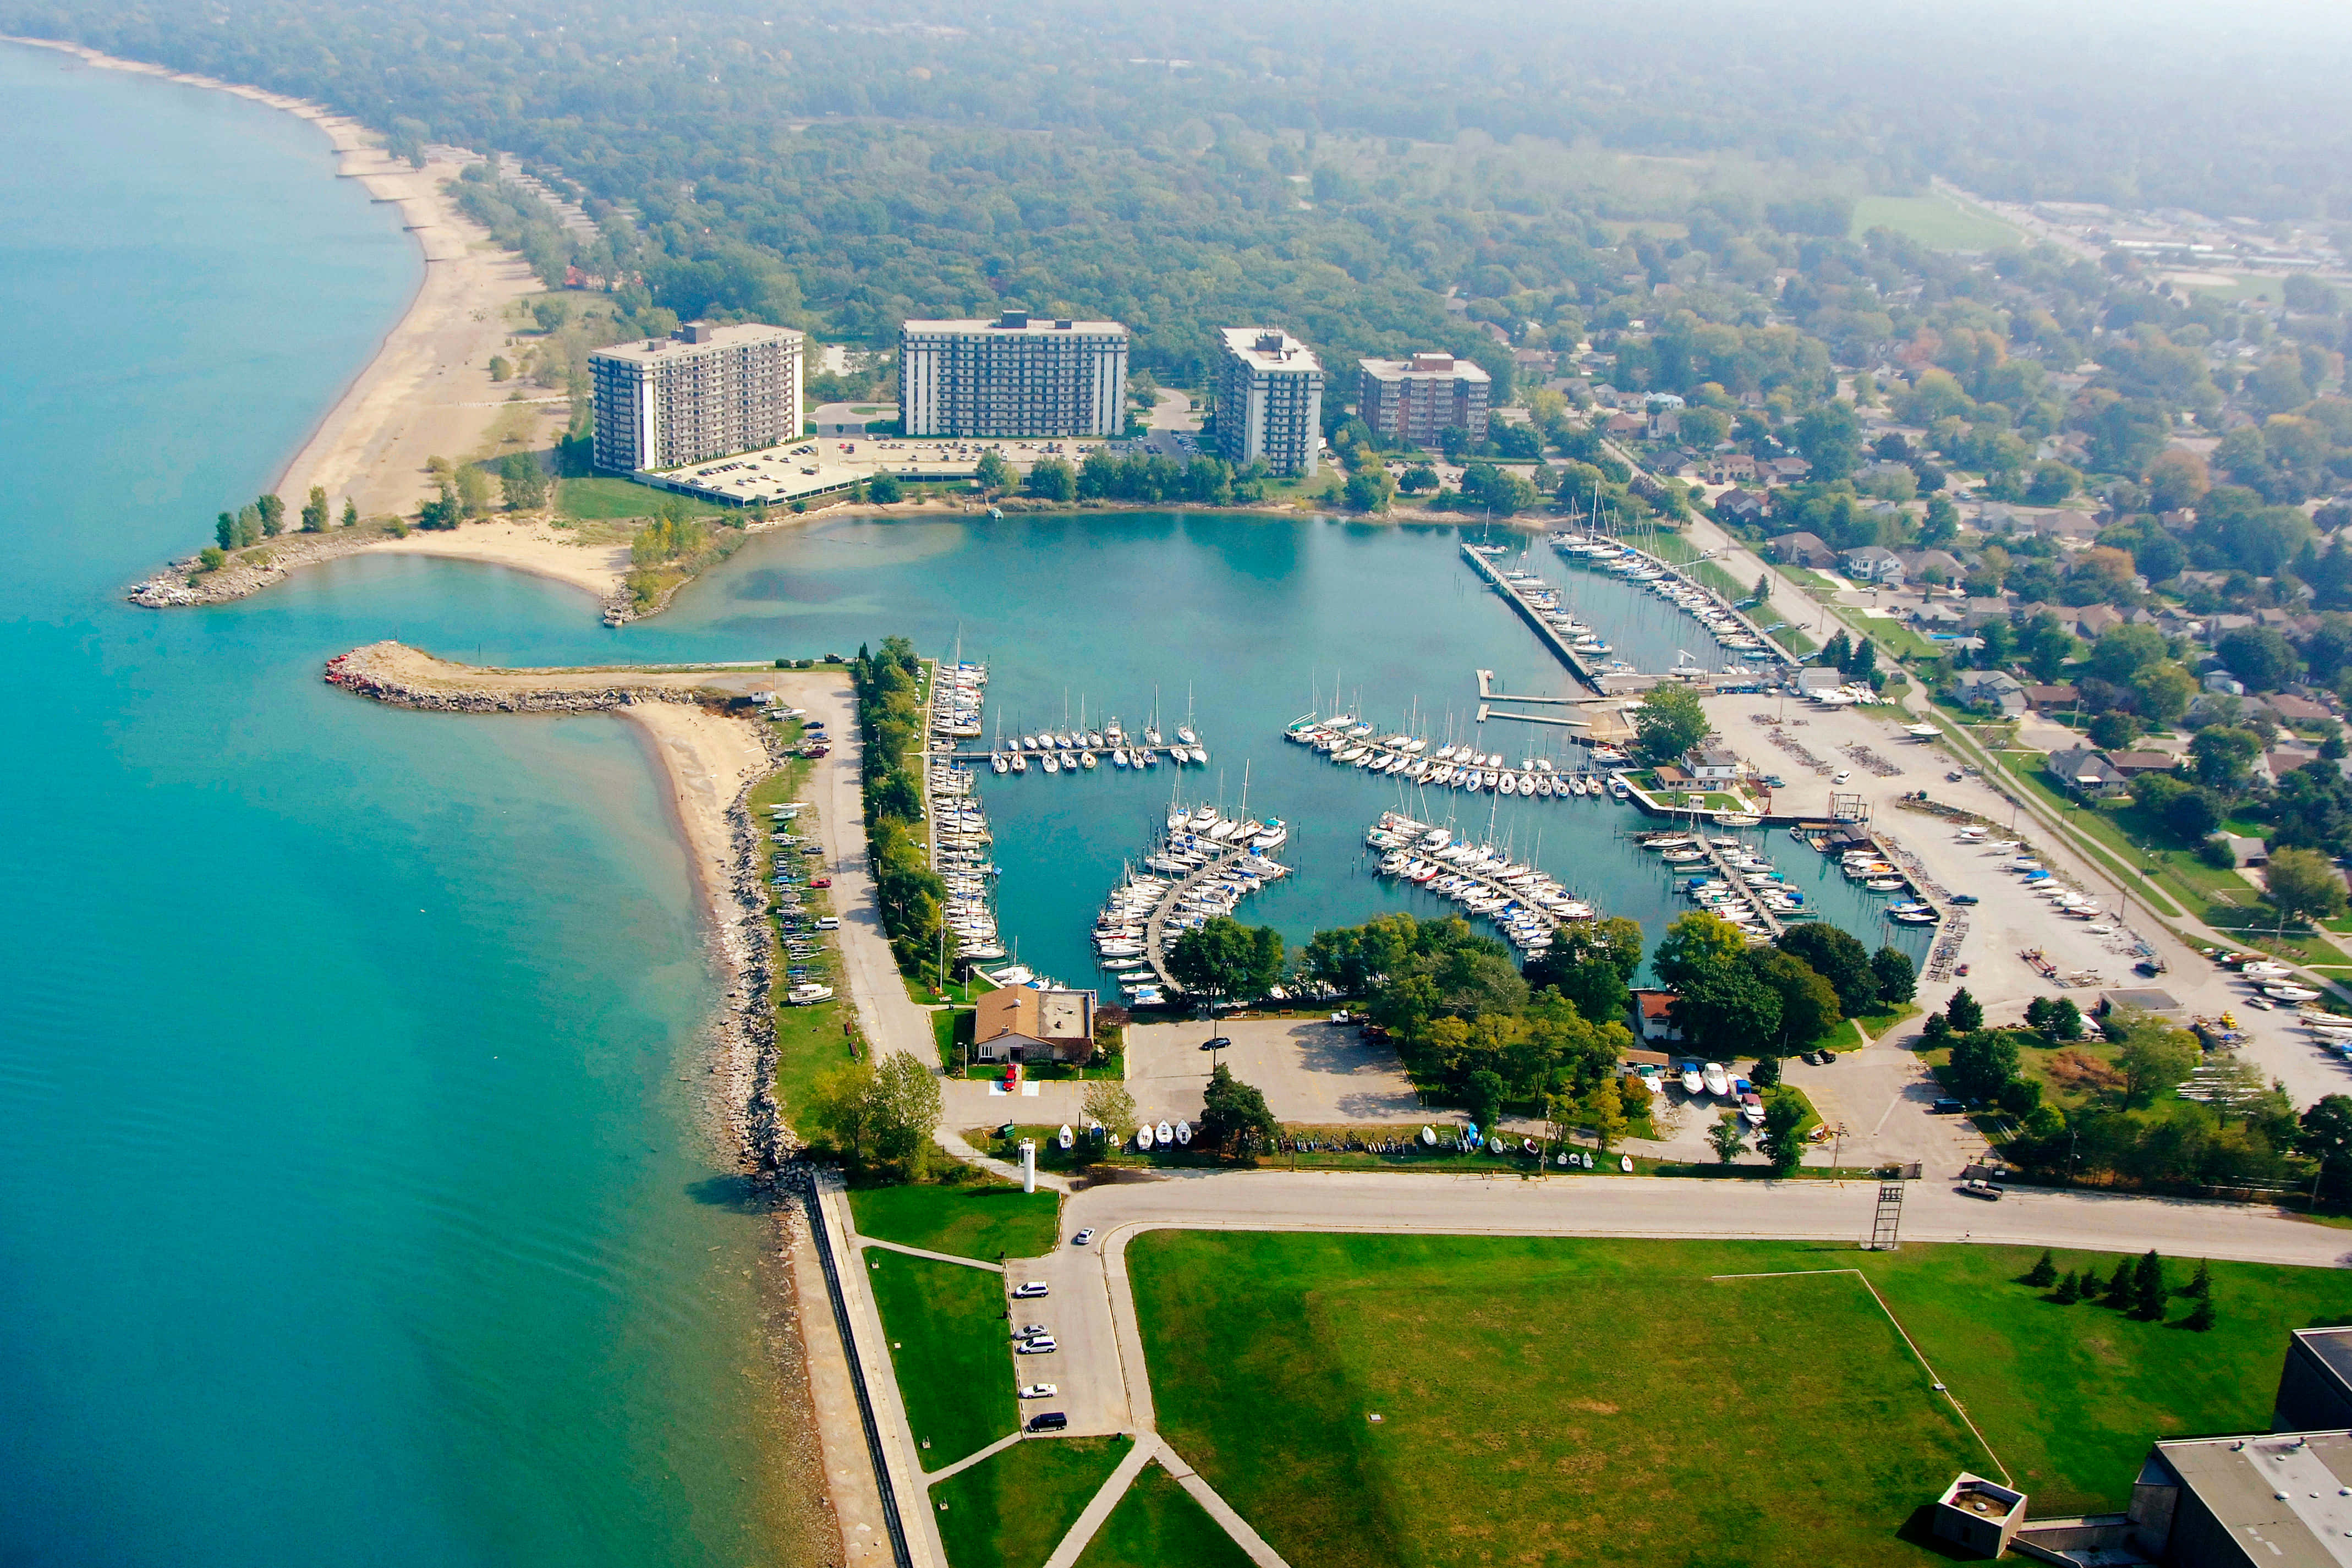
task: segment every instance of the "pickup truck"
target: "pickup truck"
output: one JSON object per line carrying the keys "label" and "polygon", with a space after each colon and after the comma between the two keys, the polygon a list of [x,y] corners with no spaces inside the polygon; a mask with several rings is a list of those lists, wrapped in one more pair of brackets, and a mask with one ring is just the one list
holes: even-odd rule
{"label": "pickup truck", "polygon": [[1980,1178],[1972,1178],[1961,1184],[1958,1190],[1963,1195],[1988,1201],[2000,1201],[2004,1194],[2005,1189],[1997,1184]]}

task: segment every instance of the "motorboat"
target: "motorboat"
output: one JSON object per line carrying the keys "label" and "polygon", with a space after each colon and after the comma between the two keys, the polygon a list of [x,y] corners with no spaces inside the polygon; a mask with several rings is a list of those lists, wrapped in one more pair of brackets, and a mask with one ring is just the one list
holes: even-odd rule
{"label": "motorboat", "polygon": [[1706,1091],[1706,1085],[1700,1064],[1694,1061],[1685,1061],[1680,1072],[1681,1085],[1685,1093],[1695,1097]]}
{"label": "motorboat", "polygon": [[1705,1064],[1702,1076],[1706,1093],[1722,1098],[1730,1092],[1728,1078],[1724,1065],[1716,1061]]}
{"label": "motorboat", "polygon": [[1180,1120],[1174,1123],[1174,1131],[1176,1142],[1180,1147],[1188,1146],[1193,1135],[1189,1121]]}
{"label": "motorboat", "polygon": [[1172,1144],[1174,1141],[1173,1127],[1167,1121],[1163,1121],[1158,1124],[1155,1130],[1155,1142],[1163,1146]]}
{"label": "motorboat", "polygon": [[1151,1148],[1154,1139],[1154,1129],[1149,1125],[1139,1126],[1135,1135],[1135,1141],[1139,1150],[1147,1151]]}
{"label": "motorboat", "polygon": [[1056,1135],[1056,1143],[1059,1148],[1066,1151],[1073,1149],[1075,1142],[1075,1135],[1073,1128],[1067,1124],[1062,1124]]}

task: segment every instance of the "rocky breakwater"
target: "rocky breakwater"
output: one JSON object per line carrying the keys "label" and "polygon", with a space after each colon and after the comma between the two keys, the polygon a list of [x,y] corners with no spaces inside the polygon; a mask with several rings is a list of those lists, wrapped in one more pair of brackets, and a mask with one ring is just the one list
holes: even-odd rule
{"label": "rocky breakwater", "polygon": [[457,712],[594,712],[646,702],[668,702],[722,709],[748,704],[743,697],[706,683],[690,672],[583,668],[504,669],[464,666],[442,660],[396,642],[385,641],[355,649],[328,661],[323,677],[329,683],[388,704],[425,710]]}

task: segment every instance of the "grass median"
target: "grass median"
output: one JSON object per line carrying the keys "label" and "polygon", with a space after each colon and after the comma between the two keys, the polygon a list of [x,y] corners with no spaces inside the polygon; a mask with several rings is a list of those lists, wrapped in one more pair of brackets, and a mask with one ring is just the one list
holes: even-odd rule
{"label": "grass median", "polygon": [[[1470,1568],[1549,1538],[1609,1542],[1615,1563],[1937,1562],[1920,1527],[1924,1510],[1957,1470],[1993,1464],[1853,1272],[1727,1280],[1720,1275],[1856,1268],[1868,1277],[2041,1513],[2123,1506],[2149,1441],[2170,1432],[2265,1429],[2287,1329],[2352,1316],[2352,1274],[2214,1265],[2220,1327],[2203,1335],[2095,1306],[2059,1307],[2015,1281],[2035,1249],[1927,1246],[1873,1255],[1840,1246],[1159,1232],[1129,1249],[1163,1436],[1298,1568],[1387,1563]],[[2075,1255],[2058,1266],[2113,1270],[2116,1258]]]}
{"label": "grass median", "polygon": [[1026,1194],[1017,1187],[991,1181],[854,1189],[850,1194],[852,1213],[860,1235],[932,1251],[992,1262],[1001,1257],[1040,1257],[1053,1250],[1058,1241],[1058,1194],[1047,1190]]}
{"label": "grass median", "polygon": [[929,1445],[919,1456],[925,1468],[937,1469],[1005,1436],[1019,1425],[1002,1276],[995,1272],[866,1247],[861,1254],[889,1342],[891,1362],[918,1446]]}
{"label": "grass median", "polygon": [[1077,1562],[1076,1568],[1247,1568],[1253,1560],[1160,1463],[1146,1465]]}

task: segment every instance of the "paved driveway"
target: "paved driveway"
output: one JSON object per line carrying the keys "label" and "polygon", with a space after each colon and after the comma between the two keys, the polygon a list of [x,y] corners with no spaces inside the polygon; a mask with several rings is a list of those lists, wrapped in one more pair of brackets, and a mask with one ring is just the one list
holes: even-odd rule
{"label": "paved driveway", "polygon": [[[1045,1381],[1056,1384],[1055,1396],[1020,1402],[1022,1421],[1042,1411],[1057,1410],[1068,1415],[1070,1436],[1100,1435],[1136,1430],[1129,1407],[1108,1285],[1097,1248],[1068,1246],[1066,1238],[1075,1227],[1065,1227],[1063,1244],[1045,1258],[1005,1260],[1005,1286],[1012,1327],[1034,1322],[1045,1324],[1059,1347],[1054,1353],[1010,1356],[1017,1386]],[[1027,1280],[1043,1280],[1051,1291],[1045,1299],[1012,1300],[1010,1291]]]}
{"label": "paved driveway", "polygon": [[1139,1025],[1129,1029],[1128,1084],[1140,1111],[1155,1120],[1199,1117],[1213,1056],[1199,1047],[1213,1034],[1222,1033],[1234,1044],[1214,1055],[1241,1080],[1260,1089],[1277,1121],[1318,1124],[1420,1121],[1424,1110],[1390,1046],[1365,1042],[1354,1026],[1333,1026],[1319,1019],[1227,1020],[1213,1027],[1202,1023]]}

